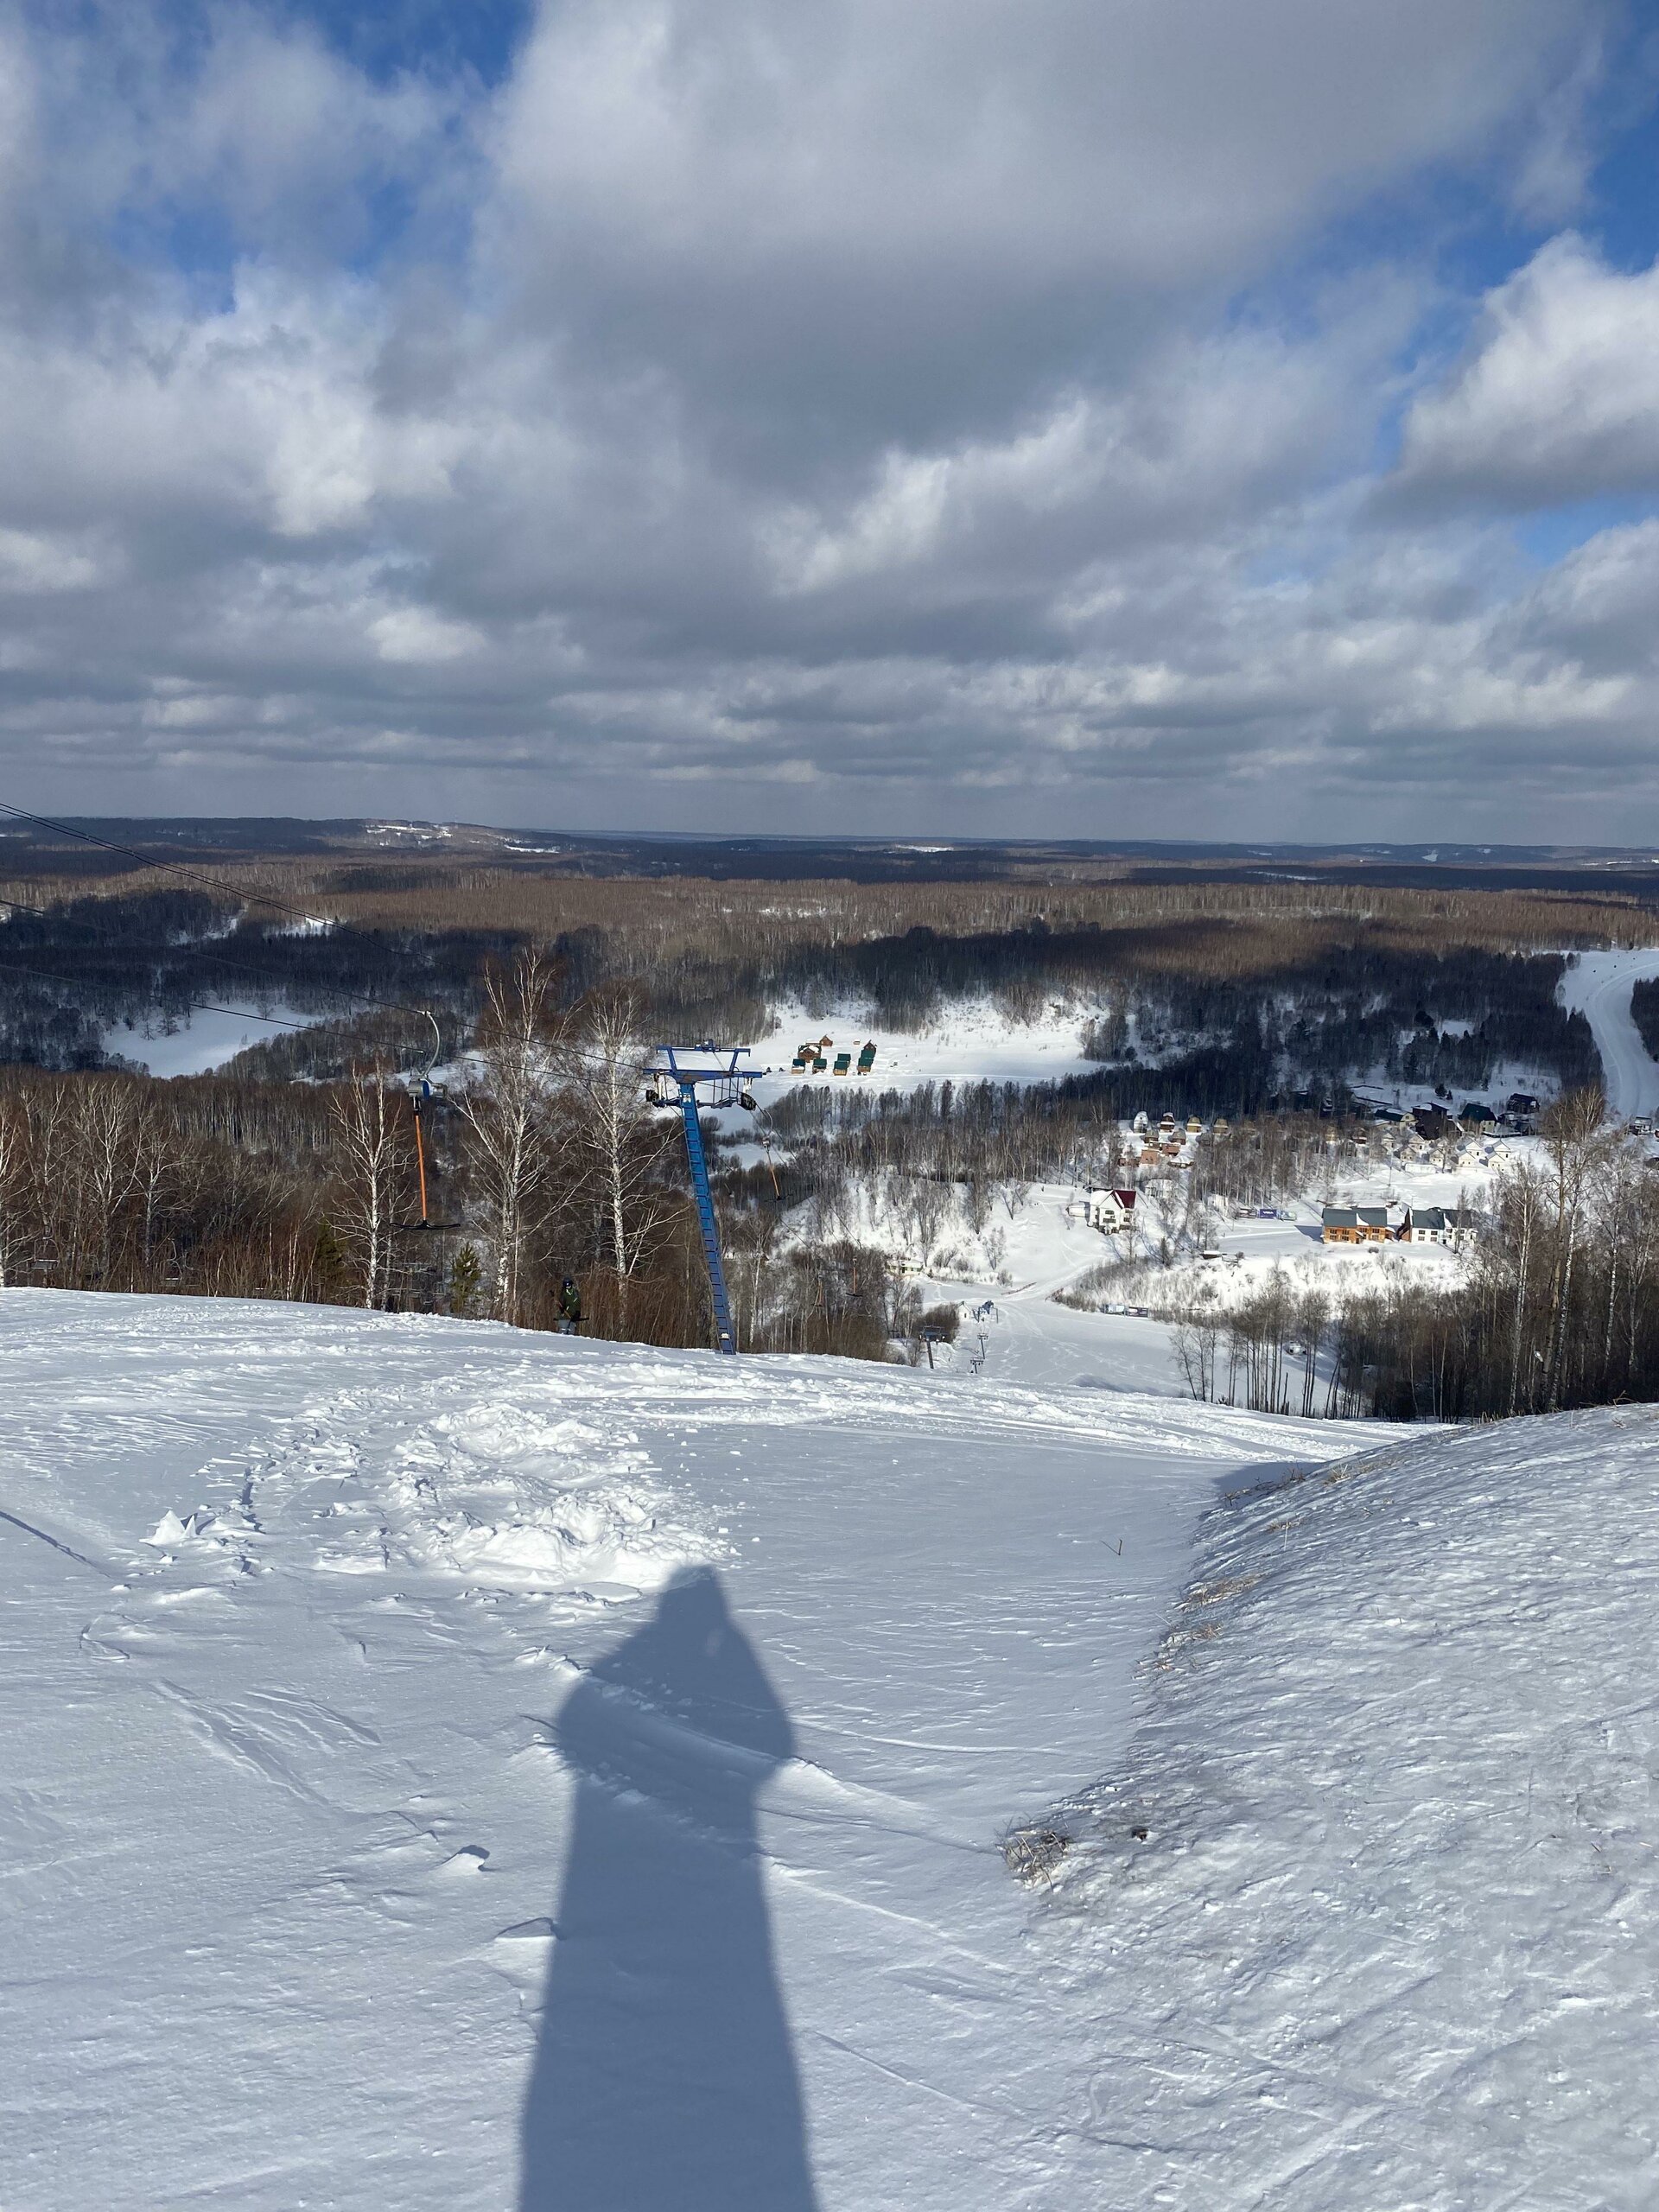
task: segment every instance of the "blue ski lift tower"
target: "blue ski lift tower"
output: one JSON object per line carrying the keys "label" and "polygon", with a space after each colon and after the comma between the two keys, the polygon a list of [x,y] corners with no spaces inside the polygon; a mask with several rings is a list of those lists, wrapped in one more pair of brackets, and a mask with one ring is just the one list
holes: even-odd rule
{"label": "blue ski lift tower", "polygon": [[[747,1058],[749,1047],[724,1047],[707,1042],[696,1047],[659,1046],[660,1064],[651,1071],[657,1103],[678,1106],[683,1119],[689,1165],[710,1284],[719,1353],[735,1356],[737,1346],[698,1116],[698,1085],[713,1086],[710,1103],[719,1106],[741,1104],[753,1111],[754,1101],[748,1087],[749,1071],[740,1070],[739,1063]],[[664,1096],[664,1086],[673,1086],[673,1095]]]}

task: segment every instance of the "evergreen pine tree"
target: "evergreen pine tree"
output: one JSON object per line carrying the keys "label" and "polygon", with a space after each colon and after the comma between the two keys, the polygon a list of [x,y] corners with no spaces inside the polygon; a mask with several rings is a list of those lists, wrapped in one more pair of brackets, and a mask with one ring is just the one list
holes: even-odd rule
{"label": "evergreen pine tree", "polygon": [[452,1315],[464,1318],[473,1312],[482,1282],[482,1267],[478,1253],[471,1242],[462,1244],[456,1254],[450,1273],[448,1307]]}

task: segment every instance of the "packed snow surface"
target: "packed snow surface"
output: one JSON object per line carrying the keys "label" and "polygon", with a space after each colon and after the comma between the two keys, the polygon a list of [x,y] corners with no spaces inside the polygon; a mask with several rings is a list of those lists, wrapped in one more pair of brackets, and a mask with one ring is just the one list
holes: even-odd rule
{"label": "packed snow surface", "polygon": [[1141,1669],[1183,1580],[1192,1529],[1220,1484],[1351,1449],[1352,1433],[1160,1400],[807,1359],[727,1361],[336,1309],[11,1291],[0,1297],[0,1371],[9,1446],[0,1480],[0,1595],[8,1695],[0,1844],[7,1904],[0,2199],[9,2212],[159,2211],[199,2202],[409,2212],[938,2212],[1100,2201],[1084,2010],[1060,2005],[997,1843],[1006,1821],[1103,1769],[1127,1743]]}
{"label": "packed snow surface", "polygon": [[1659,1069],[1645,1047],[1631,1013],[1631,995],[1636,982],[1659,977],[1659,947],[1583,952],[1563,977],[1559,995],[1567,1009],[1582,1011],[1589,1023],[1602,1064],[1604,1086],[1611,1110],[1618,1116],[1649,1116],[1659,1111]]}
{"label": "packed snow surface", "polygon": [[[1304,1423],[1068,1382],[1076,1323],[1041,1384],[801,1359],[728,1361],[340,1310],[22,1292],[0,1295],[0,1605],[9,1722],[0,1810],[6,1918],[0,2198],[10,2212],[227,2205],[359,2212],[925,2212],[1272,2205],[1287,2212],[1649,2206],[1659,2198],[1649,2080],[1659,2066],[1658,1700],[1648,1654],[1659,1586],[1659,1422],[1633,1409],[1454,1434]],[[997,1847],[1011,1817],[1058,1823],[1075,1839],[1052,1885],[1016,1886]]]}
{"label": "packed snow surface", "polygon": [[1659,2190],[1659,1695],[1652,1655],[1659,1595],[1659,1416],[1644,1408],[1526,1421],[1419,1439],[1217,1510],[1200,1541],[1197,1575],[1156,1662],[1150,1707],[1125,1763],[1071,1815],[1088,1840],[1066,1863],[1038,1936],[1063,2010],[1093,2005],[1094,2089],[1081,2122],[1096,2147],[1090,2202],[1202,2209],[1272,2204],[1275,2212],[1376,2212],[1379,2207],[1650,2212]]}

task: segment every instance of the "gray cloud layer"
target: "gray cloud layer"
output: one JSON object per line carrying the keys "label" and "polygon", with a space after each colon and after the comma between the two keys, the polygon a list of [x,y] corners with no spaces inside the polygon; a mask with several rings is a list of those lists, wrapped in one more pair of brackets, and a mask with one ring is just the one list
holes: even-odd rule
{"label": "gray cloud layer", "polygon": [[[0,15],[0,726],[9,792],[58,807],[435,812],[579,824],[1151,834],[1659,835],[1653,626],[1659,526],[1628,514],[1548,567],[1518,550],[1512,518],[1565,503],[1659,490],[1659,275],[1618,271],[1565,230],[1479,302],[1449,297],[1435,278],[1433,208],[1478,196],[1560,222],[1583,188],[1587,104],[1617,20],[1590,0],[1128,4],[1128,0],[574,0],[544,9],[499,91],[461,77],[371,82],[290,22],[225,6],[193,44],[135,4],[75,36]],[[1462,351],[1422,352],[1462,317]]]}

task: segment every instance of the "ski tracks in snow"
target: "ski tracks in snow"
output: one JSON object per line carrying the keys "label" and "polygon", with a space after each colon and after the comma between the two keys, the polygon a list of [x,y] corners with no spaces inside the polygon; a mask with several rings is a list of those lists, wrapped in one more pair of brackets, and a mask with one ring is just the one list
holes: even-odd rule
{"label": "ski tracks in snow", "polygon": [[[307,1407],[242,1462],[213,1461],[143,1541],[111,1607],[87,1624],[81,1641],[87,1652],[132,1664],[210,1756],[301,1801],[346,1815],[398,1815],[397,1801],[435,1778],[393,1757],[369,1714],[385,1697],[385,1669],[408,1674],[448,1653],[495,1672],[544,1656],[548,1604],[592,1605],[665,1580],[680,1564],[723,1548],[702,1529],[677,1522],[627,1421],[580,1422],[500,1394],[456,1407],[453,1391],[346,1391]],[[231,1699],[215,1686],[227,1675],[254,1683]],[[296,1681],[334,1685],[329,1695],[296,1687]]]}
{"label": "ski tracks in snow", "polygon": [[[145,2212],[214,2192],[261,2212],[315,2196],[425,2212],[498,2212],[512,2199],[516,2127],[532,2053],[583,2015],[582,1945],[562,1928],[566,1900],[658,1915],[671,1988],[707,1980],[695,1930],[770,1923],[778,1993],[804,2089],[826,2212],[1061,2206],[1076,2196],[1069,2139],[1088,2105],[1075,2012],[1056,2007],[995,1847],[1001,1824],[1095,1770],[1123,1735],[1158,1610],[1181,1579],[1192,1518],[1230,1470],[1339,1452],[1341,1435],[1216,1408],[1033,1389],[806,1360],[730,1362],[332,1312],[8,1294],[0,1317],[34,1316],[35,1360],[13,1398],[22,1449],[54,1477],[35,1519],[124,1564],[81,1637],[58,1709],[110,1716],[78,1767],[54,1799],[34,1777],[22,1859],[44,1819],[88,1839],[80,1898],[110,1898],[111,1968],[86,1966],[90,2030],[65,2046],[48,2022],[16,2092],[23,2115],[112,2064],[145,2126],[100,2143]],[[92,1369],[122,1425],[116,1442],[54,1382]],[[85,1568],[19,1533],[68,1605],[85,1607]],[[620,1836],[654,1893],[618,1888],[606,1852]],[[221,2094],[185,2118],[182,2085],[211,2079]],[[304,2147],[288,2139],[296,2096],[308,2114]]]}

